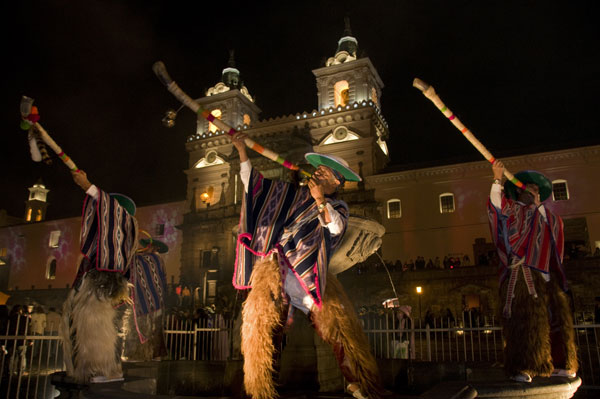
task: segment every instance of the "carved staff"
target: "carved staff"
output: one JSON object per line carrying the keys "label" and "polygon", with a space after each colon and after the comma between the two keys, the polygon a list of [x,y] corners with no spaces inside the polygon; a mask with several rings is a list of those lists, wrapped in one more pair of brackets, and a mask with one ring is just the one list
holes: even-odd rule
{"label": "carved staff", "polygon": [[[413,86],[420,90],[428,99],[432,101],[435,105],[452,123],[479,152],[492,164],[497,160],[495,158],[486,148],[458,118],[453,113],[442,101],[435,91],[433,87],[416,77],[413,82]],[[525,190],[526,186],[520,181],[509,171],[505,167],[504,174],[515,186]]]}
{"label": "carved staff", "polygon": [[[39,115],[37,112],[37,108],[32,105],[34,100],[26,96],[22,96],[20,107],[21,117],[22,117],[21,128],[24,130],[30,131],[33,129],[37,130],[43,142],[51,148],[65,164],[68,168],[74,171],[80,171],[75,164],[63,151],[50,136],[44,128],[39,123]],[[35,143],[30,140],[30,142],[32,153],[32,157],[37,161],[37,155],[35,152]]]}
{"label": "carved staff", "polygon": [[[233,136],[237,131],[213,115],[185,93],[181,89],[170,77],[163,62],[158,60],[153,66],[153,70],[159,79],[178,100],[189,108],[195,113],[201,116],[216,126],[221,130],[225,131],[228,135]],[[301,169],[296,165],[285,159],[273,151],[260,145],[249,138],[245,138],[245,142],[246,146],[269,159],[278,163],[291,170],[298,171],[305,177],[310,178],[311,174]]]}

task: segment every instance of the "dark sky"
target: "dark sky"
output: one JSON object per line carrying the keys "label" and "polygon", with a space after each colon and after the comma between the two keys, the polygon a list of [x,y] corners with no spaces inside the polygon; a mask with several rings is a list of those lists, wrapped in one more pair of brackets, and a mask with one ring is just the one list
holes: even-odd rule
{"label": "dark sky", "polygon": [[317,105],[315,80],[311,70],[323,66],[326,58],[334,55],[338,39],[343,35],[345,14],[350,17],[353,35],[359,40],[359,55],[370,57],[385,85],[381,99],[383,115],[389,123],[391,164],[400,166],[478,160],[482,158],[420,92],[411,86],[415,76],[433,85],[440,96],[496,157],[600,143],[597,94],[600,87],[599,25],[593,1],[430,1],[420,0],[224,2],[153,1],[5,1],[2,13],[3,64],[0,129],[0,207],[21,218],[29,188],[40,176],[50,190],[48,219],[79,215],[83,193],[73,183],[67,168],[57,158],[51,167],[31,161],[25,132],[19,129],[19,102],[22,94],[35,98],[43,126],[97,185],[108,191],[128,193],[141,205],[184,199],[187,156],[184,147],[185,138],[196,130],[192,112],[181,110],[175,128],[167,129],[159,123],[166,109],[180,106],[152,74],[151,67],[156,60],[164,60],[173,79],[194,98],[216,83],[227,63],[229,49],[235,49],[236,64],[248,89],[263,112],[261,119],[313,110]]}

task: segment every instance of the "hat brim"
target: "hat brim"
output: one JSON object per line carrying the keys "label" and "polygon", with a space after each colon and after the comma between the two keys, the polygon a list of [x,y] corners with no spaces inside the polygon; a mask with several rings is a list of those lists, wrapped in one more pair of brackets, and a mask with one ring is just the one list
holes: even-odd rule
{"label": "hat brim", "polygon": [[324,154],[314,153],[307,153],[305,156],[306,160],[313,166],[316,168],[322,165],[326,166],[338,172],[348,181],[358,182],[362,180],[360,176],[356,173],[350,169],[333,158]]}
{"label": "hat brim", "polygon": [[[164,253],[168,252],[169,248],[168,247],[165,243],[161,241],[153,238],[151,244],[156,247],[158,252],[160,253]],[[140,239],[140,243],[143,247],[147,247],[150,243],[150,239],[144,238],[145,239]]]}
{"label": "hat brim", "polygon": [[[525,184],[535,184],[539,187],[540,201],[545,201],[549,197],[552,192],[552,184],[550,180],[540,172],[529,170],[525,170],[519,172],[514,175],[518,180]],[[504,185],[505,194],[511,199],[516,200],[518,199],[517,188],[511,181],[507,180]]]}
{"label": "hat brim", "polygon": [[134,201],[129,197],[125,195],[118,193],[109,193],[110,197],[114,198],[128,213],[129,215],[134,216],[136,212],[136,206]]}

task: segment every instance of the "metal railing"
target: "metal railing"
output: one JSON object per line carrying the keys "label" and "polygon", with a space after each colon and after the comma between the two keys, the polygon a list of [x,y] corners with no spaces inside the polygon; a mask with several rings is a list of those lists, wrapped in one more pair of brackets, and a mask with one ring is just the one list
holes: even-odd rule
{"label": "metal railing", "polygon": [[[470,312],[458,321],[448,318],[433,318],[426,323],[419,320],[413,321],[408,319],[398,320],[397,315],[390,313],[362,318],[364,329],[376,358],[389,359],[394,358],[436,362],[476,362],[503,363],[504,356],[503,349],[502,328],[494,317],[474,317]],[[579,313],[575,315],[575,337],[578,350],[579,369],[578,374],[586,386],[600,386],[600,324],[585,314]]]}
{"label": "metal railing", "polygon": [[[467,317],[456,321],[446,318],[431,319],[427,324],[416,321],[414,327],[408,322],[400,323],[393,313],[362,317],[365,332],[376,357],[384,359],[408,359],[427,362],[478,362],[503,363],[503,344],[500,327],[494,317]],[[53,329],[44,335],[15,335],[13,331],[27,331],[29,320],[24,318],[26,327],[22,329],[18,319],[14,329],[9,324],[0,339],[0,399],[26,398],[49,399],[54,398],[55,390],[50,381],[50,374],[65,370],[62,357],[62,342]],[[218,316],[213,319],[194,322],[170,316],[165,319],[165,340],[170,360],[218,361],[230,358],[233,353],[234,328],[232,320],[224,320]],[[586,315],[576,315],[575,331],[580,367],[578,374],[586,386],[600,386],[600,324],[596,324]]]}
{"label": "metal railing", "polygon": [[204,360],[208,361],[227,360],[230,356],[232,348],[233,328],[233,320],[224,320],[219,314],[213,319],[201,319],[197,321],[185,320],[180,320],[171,315],[166,317],[165,324],[165,340],[170,360]]}

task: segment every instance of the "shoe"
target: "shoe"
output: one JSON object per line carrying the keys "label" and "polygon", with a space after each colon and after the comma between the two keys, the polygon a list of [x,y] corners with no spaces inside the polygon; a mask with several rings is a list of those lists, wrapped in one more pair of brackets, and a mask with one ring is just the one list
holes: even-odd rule
{"label": "shoe", "polygon": [[521,382],[530,383],[532,382],[532,378],[531,377],[528,373],[522,372],[521,373],[511,376],[510,379],[514,381]]}
{"label": "shoe", "polygon": [[124,379],[122,375],[116,375],[114,376],[109,377],[103,376],[95,376],[90,378],[90,383],[107,383],[111,382],[124,381]]}
{"label": "shoe", "polygon": [[360,399],[368,399],[368,397],[362,394],[362,393],[356,384],[351,383],[347,385],[346,390],[349,393],[355,398]]}
{"label": "shoe", "polygon": [[575,372],[569,372],[568,370],[562,369],[554,369],[551,375],[551,377],[562,377],[573,378],[577,375],[576,374]]}

